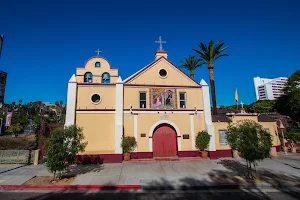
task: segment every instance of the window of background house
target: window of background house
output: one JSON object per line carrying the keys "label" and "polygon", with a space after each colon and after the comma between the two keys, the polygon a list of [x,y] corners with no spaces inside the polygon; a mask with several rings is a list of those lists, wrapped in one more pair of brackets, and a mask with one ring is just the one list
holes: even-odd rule
{"label": "window of background house", "polygon": [[228,145],[226,136],[227,132],[226,130],[219,130],[219,143],[221,146],[226,145]]}
{"label": "window of background house", "polygon": [[139,96],[140,100],[140,108],[146,108],[146,92],[140,92],[140,98]]}
{"label": "window of background house", "polygon": [[185,92],[181,92],[179,93],[180,101],[180,108],[186,108],[186,93]]}

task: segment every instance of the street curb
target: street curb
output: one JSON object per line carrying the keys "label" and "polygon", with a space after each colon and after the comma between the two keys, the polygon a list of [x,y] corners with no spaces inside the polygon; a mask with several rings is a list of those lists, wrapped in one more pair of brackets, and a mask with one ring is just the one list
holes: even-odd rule
{"label": "street curb", "polygon": [[278,184],[279,185],[263,184],[221,184],[219,185],[213,185],[187,186],[183,186],[185,185],[175,187],[169,186],[146,186],[142,187],[143,190],[148,191],[152,191],[171,190],[180,190],[184,191],[195,190],[227,190],[246,189],[280,189],[295,188],[300,188],[300,185],[298,184],[293,185],[291,184],[282,185]]}
{"label": "street curb", "polygon": [[38,186],[30,185],[0,185],[0,189],[96,189],[109,190],[128,189],[140,189],[143,187],[140,185],[36,185]]}
{"label": "street curb", "polygon": [[244,189],[281,189],[295,187],[300,188],[300,184],[293,184],[295,185],[289,184],[283,185],[277,184],[279,185],[263,184],[221,184],[219,185],[213,185],[191,186],[168,186],[151,186],[143,185],[145,186],[139,185],[40,185],[36,186],[32,185],[0,185],[0,189],[14,190],[15,189],[33,189],[37,190],[50,189],[89,189],[94,190],[92,189],[105,190],[126,190],[133,189],[138,190],[140,189],[146,191],[150,191],[173,190],[181,190],[185,191],[192,190],[218,190],[223,189],[221,190]]}

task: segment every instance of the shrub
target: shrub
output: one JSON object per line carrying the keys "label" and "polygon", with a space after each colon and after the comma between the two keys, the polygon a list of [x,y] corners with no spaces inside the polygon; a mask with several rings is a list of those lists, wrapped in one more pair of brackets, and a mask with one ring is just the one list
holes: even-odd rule
{"label": "shrub", "polygon": [[203,151],[208,148],[209,142],[210,142],[210,138],[211,136],[205,131],[201,131],[200,133],[199,131],[196,137],[196,147],[201,151]]}
{"label": "shrub", "polygon": [[123,137],[121,144],[121,146],[123,150],[124,153],[130,153],[135,147],[136,149],[137,143],[134,137],[130,136],[125,136],[127,137]]}
{"label": "shrub", "polygon": [[9,128],[5,131],[12,134],[13,135],[18,135],[22,130],[22,128],[20,124],[18,123],[14,124],[13,124],[9,126]]}
{"label": "shrub", "polygon": [[82,132],[82,128],[77,127],[76,125],[72,125],[64,128],[62,127],[54,129],[51,133],[50,138],[47,142],[45,146],[46,153],[47,157],[47,167],[49,171],[53,174],[54,179],[62,177],[62,172],[66,170],[71,163],[72,165],[75,161],[77,153],[84,151],[87,144],[87,142],[81,142],[84,140],[84,136]]}
{"label": "shrub", "polygon": [[294,132],[286,132],[284,135],[286,139],[289,139],[295,143],[299,140],[300,140],[300,133]]}
{"label": "shrub", "polygon": [[253,178],[252,171],[252,166],[256,172],[257,161],[264,160],[262,159],[270,157],[270,152],[272,145],[272,141],[271,134],[266,131],[261,125],[251,120],[243,120],[233,124],[229,125],[228,130],[227,137],[227,141],[233,150],[237,150],[240,154],[240,156],[246,160],[247,165],[248,177]]}

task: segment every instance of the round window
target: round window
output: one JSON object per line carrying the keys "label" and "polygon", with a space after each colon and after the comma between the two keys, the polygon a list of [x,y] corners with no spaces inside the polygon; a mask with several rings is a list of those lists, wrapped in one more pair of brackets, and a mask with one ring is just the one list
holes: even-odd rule
{"label": "round window", "polygon": [[99,104],[101,101],[101,96],[98,94],[94,94],[91,96],[91,100],[93,104]]}
{"label": "round window", "polygon": [[166,78],[168,74],[166,70],[164,69],[160,69],[159,72],[159,76],[162,78]]}

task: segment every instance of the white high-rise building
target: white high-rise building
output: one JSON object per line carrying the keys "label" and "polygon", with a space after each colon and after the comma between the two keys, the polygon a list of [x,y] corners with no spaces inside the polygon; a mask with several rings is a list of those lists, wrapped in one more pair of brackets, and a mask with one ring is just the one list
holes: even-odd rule
{"label": "white high-rise building", "polygon": [[283,88],[284,88],[287,81],[287,78],[285,77],[280,77],[272,79],[256,77],[254,77],[254,84],[256,95],[256,99],[259,100],[273,100],[279,97],[283,94]]}

